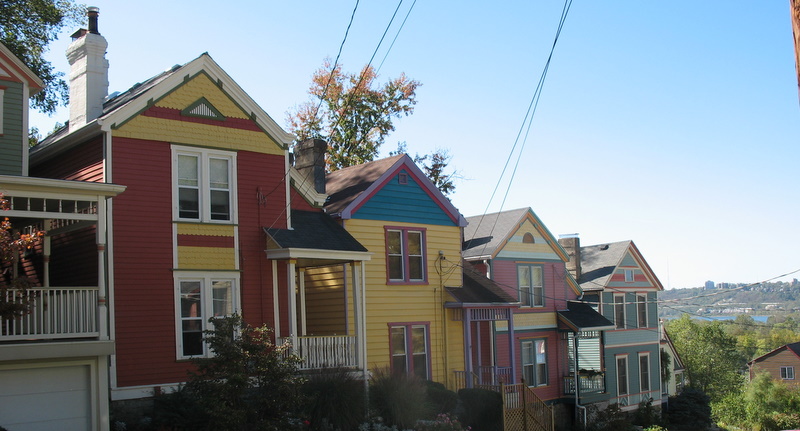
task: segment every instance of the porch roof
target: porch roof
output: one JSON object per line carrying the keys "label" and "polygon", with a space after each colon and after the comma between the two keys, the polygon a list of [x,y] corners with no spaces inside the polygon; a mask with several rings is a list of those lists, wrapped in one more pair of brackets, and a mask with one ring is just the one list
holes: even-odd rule
{"label": "porch roof", "polygon": [[447,291],[456,299],[457,303],[452,305],[448,304],[451,307],[474,307],[478,306],[483,307],[490,306],[519,307],[519,301],[501,288],[497,283],[478,272],[473,269],[470,264],[463,262],[463,287],[446,287]]}
{"label": "porch roof", "polygon": [[576,332],[612,330],[616,328],[613,323],[599,313],[592,307],[588,303],[576,301],[568,301],[568,309],[557,312],[559,322],[564,324],[571,330]]}
{"label": "porch roof", "polygon": [[[263,228],[269,238],[267,246],[267,257],[271,259],[313,259],[315,264],[320,264],[319,260],[333,261],[361,261],[370,260],[371,253],[341,226],[325,213],[319,212],[296,210],[291,211],[293,229]],[[311,265],[309,261],[300,266]]]}

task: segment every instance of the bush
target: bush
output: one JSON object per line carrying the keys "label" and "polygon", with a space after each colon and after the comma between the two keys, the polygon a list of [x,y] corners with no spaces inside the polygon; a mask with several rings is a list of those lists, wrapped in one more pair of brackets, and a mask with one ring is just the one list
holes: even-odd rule
{"label": "bush", "polygon": [[659,412],[652,406],[652,398],[647,401],[640,402],[637,410],[633,416],[633,423],[643,427],[648,427],[659,424],[660,419]]}
{"label": "bush", "polygon": [[458,396],[461,402],[460,412],[459,416],[464,424],[469,425],[471,428],[482,431],[501,431],[503,422],[502,415],[502,398],[500,393],[485,389],[471,388],[458,390]]}
{"label": "bush", "polygon": [[[465,430],[460,422],[446,414],[439,414],[434,420],[426,421],[419,421],[414,431],[463,431]],[[471,429],[467,426],[467,430]]]}
{"label": "bush", "polygon": [[620,405],[615,403],[610,405],[604,409],[599,411],[591,406],[592,412],[589,416],[593,418],[587,426],[587,430],[594,431],[629,431],[635,429],[627,414],[621,410]]}
{"label": "bush", "polygon": [[364,420],[365,404],[364,381],[354,375],[352,370],[337,368],[324,370],[307,375],[307,381],[303,384],[302,391],[305,397],[303,416],[310,421],[309,427],[312,430],[340,430],[345,431],[354,429]]}
{"label": "bush", "polygon": [[426,398],[430,413],[430,418],[438,418],[439,415],[453,413],[458,404],[458,395],[453,391],[449,390],[441,383],[430,381],[425,382],[427,394]]}
{"label": "bush", "polygon": [[405,429],[412,428],[418,420],[425,417],[426,409],[425,403],[426,393],[426,387],[424,381],[414,375],[393,374],[387,369],[378,369],[373,371],[370,383],[370,400],[371,406],[375,413],[387,423]]}
{"label": "bush", "polygon": [[157,429],[186,430],[203,429],[204,425],[208,420],[204,411],[200,405],[198,399],[193,394],[186,390],[185,386],[181,386],[174,392],[163,393],[155,395],[153,399],[153,413],[152,424]]}
{"label": "bush", "polygon": [[703,391],[689,387],[683,390],[679,395],[670,397],[668,403],[668,407],[667,418],[670,430],[695,431],[700,431],[705,430],[711,425],[711,415],[710,398]]}

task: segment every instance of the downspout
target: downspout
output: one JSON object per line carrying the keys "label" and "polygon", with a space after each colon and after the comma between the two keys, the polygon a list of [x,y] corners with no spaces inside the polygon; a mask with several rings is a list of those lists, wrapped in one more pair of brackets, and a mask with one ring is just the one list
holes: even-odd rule
{"label": "downspout", "polygon": [[580,417],[578,413],[579,409],[583,411],[583,427],[585,430],[587,423],[587,408],[580,404],[579,374],[578,361],[578,341],[577,332],[572,332],[573,342],[573,346],[574,354],[573,352],[574,362],[574,375],[575,395],[576,417],[577,420]]}

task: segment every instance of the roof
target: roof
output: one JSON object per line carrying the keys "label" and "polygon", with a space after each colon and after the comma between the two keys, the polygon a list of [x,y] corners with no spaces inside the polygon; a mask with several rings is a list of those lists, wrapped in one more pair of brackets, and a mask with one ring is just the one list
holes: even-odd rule
{"label": "roof", "polygon": [[11,51],[4,44],[0,43],[0,58],[5,59],[7,62],[0,62],[0,77],[3,76],[2,70],[15,77],[29,86],[31,90],[30,93],[31,96],[44,88],[44,82]]}
{"label": "roof", "polygon": [[320,212],[292,210],[291,213],[293,229],[263,228],[280,249],[305,249],[328,250],[355,252],[367,252],[366,248],[362,245],[348,232],[327,214]]}
{"label": "roof", "polygon": [[585,331],[598,331],[615,329],[615,325],[609,320],[596,311],[590,304],[578,301],[567,301],[568,309],[557,312],[559,321],[565,324],[570,330],[578,332]]}
{"label": "roof", "polygon": [[581,275],[579,281],[581,287],[584,291],[603,289],[608,283],[616,268],[622,260],[629,249],[632,242],[629,240],[625,241],[581,247]]}
{"label": "roof", "polygon": [[521,208],[517,209],[480,216],[471,216],[466,219],[468,223],[464,230],[464,236],[465,240],[462,248],[464,258],[474,258],[484,256],[494,256],[499,249],[504,245],[507,237],[517,227],[519,222],[530,209],[528,208]]}
{"label": "roof", "polygon": [[800,357],[800,342],[794,342],[796,343],[787,344],[771,351],[750,361],[748,364],[752,364],[763,360],[769,357],[773,356],[781,351],[786,350],[793,352],[796,356]]}
{"label": "roof", "polygon": [[498,284],[477,271],[467,263],[463,263],[463,287],[448,287],[447,290],[457,301],[463,304],[477,304],[488,305],[493,304],[497,305],[518,304],[519,301],[501,288]]}

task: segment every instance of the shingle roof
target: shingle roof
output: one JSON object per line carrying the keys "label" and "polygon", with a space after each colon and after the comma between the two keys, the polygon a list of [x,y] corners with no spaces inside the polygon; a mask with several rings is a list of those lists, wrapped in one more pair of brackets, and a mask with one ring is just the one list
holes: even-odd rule
{"label": "shingle roof", "polygon": [[326,191],[329,197],[325,205],[326,212],[330,214],[339,214],[351,203],[356,199],[398,161],[406,155],[400,154],[398,155],[342,169],[327,174],[326,179]]}
{"label": "shingle roof", "polygon": [[488,214],[484,216],[474,216],[466,218],[468,225],[465,227],[464,234],[465,241],[462,247],[464,258],[474,258],[482,256],[489,256],[494,255],[497,250],[503,243],[507,236],[516,228],[519,221],[529,210],[529,208],[522,208],[511,210],[498,213]]}
{"label": "shingle roof", "polygon": [[467,263],[463,263],[463,287],[457,288],[447,288],[448,292],[459,302],[464,303],[493,304],[501,304],[518,303],[518,300],[506,292],[495,282],[489,279],[482,274],[476,271]]}
{"label": "shingle roof", "polygon": [[581,275],[578,281],[583,291],[603,289],[607,284],[616,267],[619,264],[630,247],[632,241],[625,241],[581,247]]}
{"label": "shingle roof", "polygon": [[572,329],[578,331],[593,331],[614,329],[615,325],[609,320],[599,313],[587,303],[578,301],[568,301],[568,310],[562,310],[557,312],[560,320]]}
{"label": "shingle roof", "polygon": [[292,248],[345,251],[364,252],[369,251],[362,245],[340,225],[325,213],[308,211],[292,210],[292,223],[293,229],[264,228],[265,232],[274,240],[279,247],[287,249]]}

